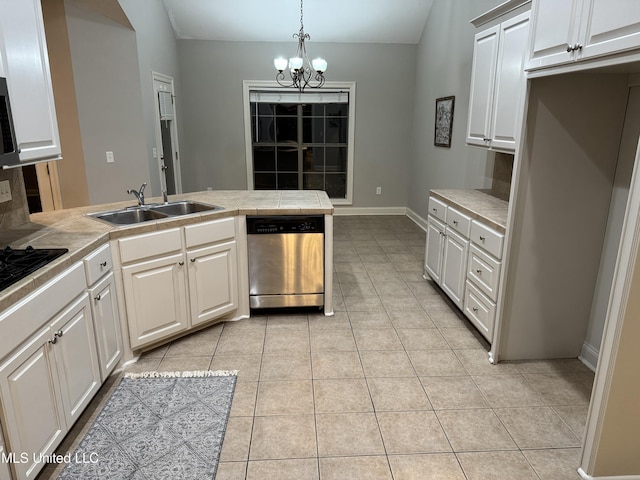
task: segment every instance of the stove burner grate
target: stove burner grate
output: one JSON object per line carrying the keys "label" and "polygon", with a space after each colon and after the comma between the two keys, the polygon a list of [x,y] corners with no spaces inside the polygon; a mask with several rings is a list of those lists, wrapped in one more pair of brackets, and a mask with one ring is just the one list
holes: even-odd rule
{"label": "stove burner grate", "polygon": [[65,248],[47,249],[35,249],[31,246],[26,247],[26,249],[13,249],[7,246],[0,251],[0,291],[24,278],[30,274],[69,251]]}

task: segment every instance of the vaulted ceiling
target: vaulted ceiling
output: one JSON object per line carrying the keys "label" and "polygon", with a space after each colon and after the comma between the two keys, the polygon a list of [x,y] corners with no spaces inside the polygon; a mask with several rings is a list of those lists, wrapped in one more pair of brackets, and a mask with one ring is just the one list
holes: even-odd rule
{"label": "vaulted ceiling", "polygon": [[[289,41],[300,28],[300,0],[164,0],[176,37],[182,39],[273,42],[278,41]],[[419,42],[433,0],[305,0],[303,7],[304,13],[304,29],[314,42],[378,43],[402,43],[415,44]]]}

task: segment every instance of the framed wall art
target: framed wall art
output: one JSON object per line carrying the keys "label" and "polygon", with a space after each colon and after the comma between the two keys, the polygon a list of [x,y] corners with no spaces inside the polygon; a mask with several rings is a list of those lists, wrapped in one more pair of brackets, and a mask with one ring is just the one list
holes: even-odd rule
{"label": "framed wall art", "polygon": [[435,120],[435,124],[434,145],[437,146],[451,148],[451,143],[452,129],[454,113],[454,108],[455,96],[449,96],[436,99]]}

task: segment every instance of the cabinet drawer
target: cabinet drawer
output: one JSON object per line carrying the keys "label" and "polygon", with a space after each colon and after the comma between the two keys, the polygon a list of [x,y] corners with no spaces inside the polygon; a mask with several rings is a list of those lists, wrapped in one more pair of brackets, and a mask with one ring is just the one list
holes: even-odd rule
{"label": "cabinet drawer", "polygon": [[475,287],[471,282],[467,281],[465,291],[464,312],[467,317],[487,340],[491,343],[492,339],[496,310],[496,305],[492,302]]}
{"label": "cabinet drawer", "polygon": [[113,266],[112,261],[110,245],[106,244],[84,258],[84,266],[87,279],[87,286],[91,286],[107,273],[112,270]]}
{"label": "cabinet drawer", "polygon": [[447,225],[468,239],[471,225],[471,218],[464,214],[451,207],[447,207]]}
{"label": "cabinet drawer", "polygon": [[185,236],[186,248],[189,248],[200,245],[213,243],[229,239],[235,238],[235,219],[232,217],[199,224],[190,225],[185,227]]}
{"label": "cabinet drawer", "polygon": [[469,255],[467,273],[467,278],[472,281],[475,285],[494,301],[496,302],[501,268],[501,263],[485,253],[473,244],[471,244]]}
{"label": "cabinet drawer", "polygon": [[441,201],[433,197],[429,197],[429,201],[428,214],[429,214],[445,222],[446,222],[447,205]]}
{"label": "cabinet drawer", "polygon": [[121,261],[123,264],[133,261],[167,254],[181,250],[182,246],[181,237],[181,232],[179,228],[172,229],[134,236],[118,240]]}
{"label": "cabinet drawer", "polygon": [[504,236],[504,235],[474,220],[473,219],[471,226],[470,240],[497,258],[501,260]]}

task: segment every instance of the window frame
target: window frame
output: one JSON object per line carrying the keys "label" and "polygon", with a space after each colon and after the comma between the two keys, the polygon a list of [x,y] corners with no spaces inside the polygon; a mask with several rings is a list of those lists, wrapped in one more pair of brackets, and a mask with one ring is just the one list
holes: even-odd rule
{"label": "window frame", "polygon": [[[355,123],[355,108],[356,82],[326,82],[321,91],[329,92],[336,91],[348,92],[349,96],[348,140],[347,151],[346,193],[345,198],[332,198],[330,199],[334,205],[352,205],[353,201],[353,180],[354,158]],[[251,125],[250,103],[250,95],[252,90],[281,92],[284,93],[291,92],[291,89],[282,88],[274,81],[253,81],[245,80],[243,83],[243,105],[244,113],[243,117],[245,134],[245,153],[246,163],[247,185],[248,190],[254,190],[253,165]]]}

